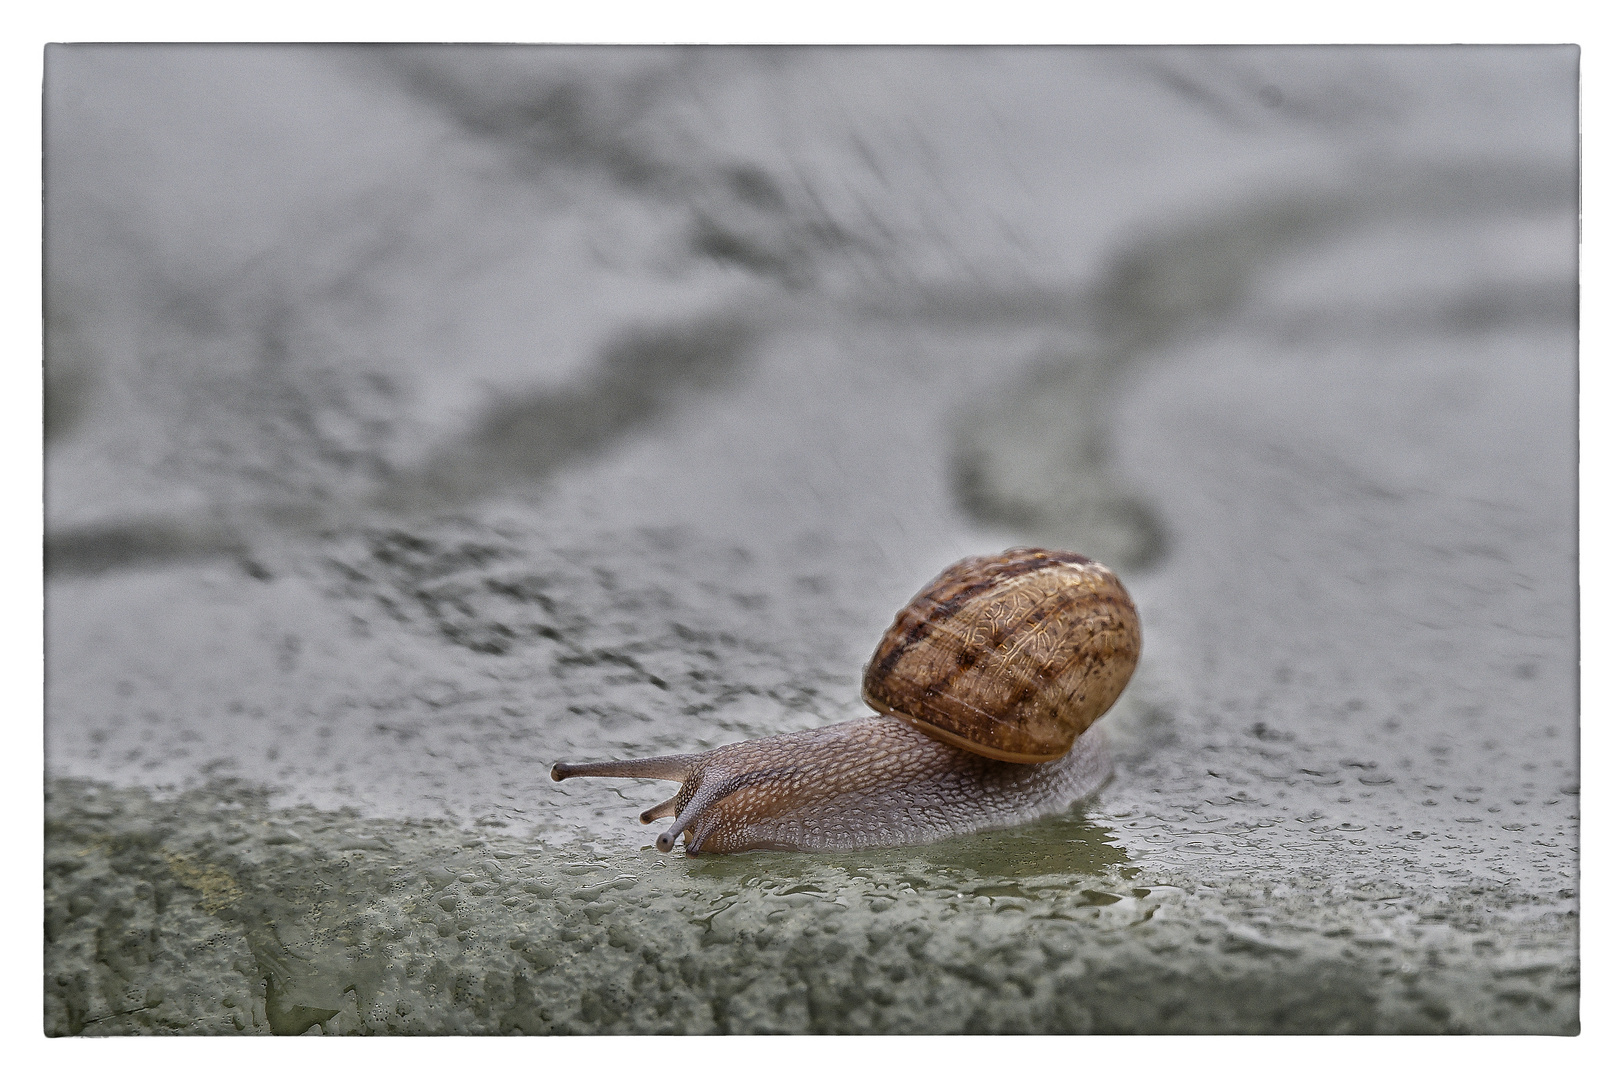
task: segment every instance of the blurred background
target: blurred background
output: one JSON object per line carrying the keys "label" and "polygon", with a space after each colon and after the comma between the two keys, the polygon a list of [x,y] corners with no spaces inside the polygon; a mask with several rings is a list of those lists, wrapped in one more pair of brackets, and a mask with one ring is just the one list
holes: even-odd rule
{"label": "blurred background", "polygon": [[[261,787],[274,805],[492,830],[554,844],[647,845],[632,808],[658,800],[636,783],[561,790],[545,778],[552,760],[678,752],[861,716],[858,671],[897,607],[950,560],[1025,542],[1080,550],[1119,570],[1145,614],[1145,662],[1110,724],[1118,775],[1094,812],[1125,859],[1248,892],[1255,923],[1335,939],[1322,898],[1286,917],[1270,886],[1306,866],[1333,893],[1387,875],[1415,926],[1434,908],[1459,923],[1447,985],[1417,1022],[1495,1031],[1575,1024],[1577,56],[1576,48],[782,48],[67,46],[48,51],[45,85],[47,761],[50,783],[96,783],[132,799],[230,781]],[[1476,903],[1523,933],[1511,990],[1462,991],[1505,946]]]}

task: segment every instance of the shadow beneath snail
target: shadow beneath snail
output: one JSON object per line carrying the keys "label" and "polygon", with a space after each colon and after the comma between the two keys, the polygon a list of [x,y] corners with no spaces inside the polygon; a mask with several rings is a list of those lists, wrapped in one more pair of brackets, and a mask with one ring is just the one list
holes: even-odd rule
{"label": "shadow beneath snail", "polygon": [[846,853],[798,853],[762,851],[727,854],[698,854],[672,863],[689,877],[708,882],[744,883],[753,879],[812,882],[829,872],[897,879],[918,889],[979,883],[974,891],[983,895],[1020,895],[1019,883],[1028,878],[1058,876],[1092,880],[1132,861],[1111,830],[1090,820],[1086,804],[1023,826],[979,832],[920,846],[860,850]]}
{"label": "shadow beneath snail", "polygon": [[1036,875],[1097,876],[1131,860],[1126,851],[1113,842],[1117,839],[1109,829],[1089,821],[1085,807],[1016,828],[957,837],[908,852],[917,861],[945,869],[957,869],[984,878],[1005,877],[1018,878]]}

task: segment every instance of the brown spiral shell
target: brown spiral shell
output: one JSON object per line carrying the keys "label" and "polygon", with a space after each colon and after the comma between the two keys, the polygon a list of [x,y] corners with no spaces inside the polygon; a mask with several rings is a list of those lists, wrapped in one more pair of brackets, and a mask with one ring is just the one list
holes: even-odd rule
{"label": "brown spiral shell", "polygon": [[947,568],[899,612],[864,671],[863,697],[874,710],[908,721],[930,736],[997,760],[1033,763],[1064,757],[1077,736],[1114,703],[1133,673],[1142,644],[1138,616],[1126,589],[1109,569],[1079,554],[1035,548],[1012,548],[999,555],[967,558]]}

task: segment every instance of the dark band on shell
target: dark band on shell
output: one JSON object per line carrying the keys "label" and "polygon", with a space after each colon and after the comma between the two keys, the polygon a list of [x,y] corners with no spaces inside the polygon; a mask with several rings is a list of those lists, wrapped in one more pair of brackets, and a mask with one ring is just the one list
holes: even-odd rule
{"label": "dark band on shell", "polygon": [[968,558],[952,565],[899,612],[864,672],[863,697],[875,710],[906,720],[937,738],[997,759],[1018,762],[1050,761],[1065,755],[1075,738],[1116,700],[1135,668],[1140,648],[1139,620],[1131,599],[1112,572],[1082,555],[1035,548],[1014,548],[999,555]]}

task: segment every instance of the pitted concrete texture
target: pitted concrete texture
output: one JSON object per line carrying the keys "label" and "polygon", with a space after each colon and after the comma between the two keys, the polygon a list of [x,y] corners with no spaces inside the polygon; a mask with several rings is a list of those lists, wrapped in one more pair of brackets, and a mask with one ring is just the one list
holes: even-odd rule
{"label": "pitted concrete texture", "polygon": [[[1544,1032],[1577,1030],[1576,53],[1574,49],[685,51],[69,48],[52,50],[47,71],[47,767],[46,1032]],[[931,846],[830,855],[661,856],[635,815],[675,791],[656,780],[549,780],[552,762],[679,753],[861,717],[860,668],[897,609],[950,561],[1032,542],[1087,552],[1118,571],[1144,620],[1144,658],[1122,701],[1100,721],[1116,770],[1100,796],[1053,819]]]}
{"label": "pitted concrete texture", "polygon": [[454,828],[267,807],[256,793],[217,782],[164,804],[136,791],[69,783],[56,785],[49,813],[47,1030],[53,1033],[334,1033],[1165,1032],[1570,1031],[1575,969],[1558,945],[1570,929],[1558,909],[1509,886],[1460,883],[1417,898],[1403,882],[1374,873],[1349,878],[1312,867],[1265,883],[1237,876],[1211,882],[1135,865],[1109,828],[1082,812],[997,836],[915,849],[833,856],[759,854],[682,860],[634,849],[496,841]]}

